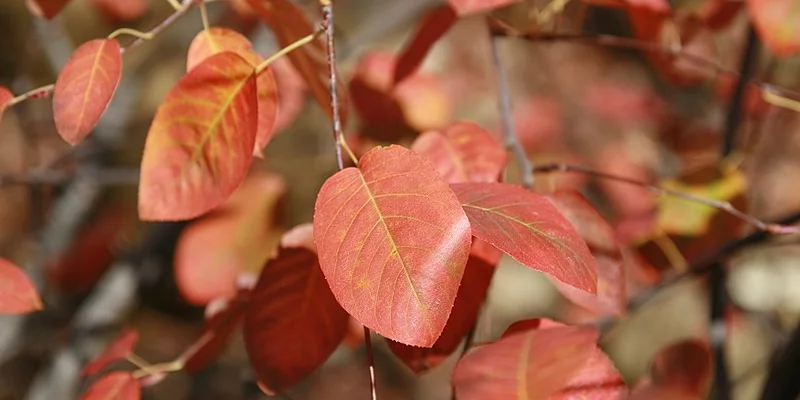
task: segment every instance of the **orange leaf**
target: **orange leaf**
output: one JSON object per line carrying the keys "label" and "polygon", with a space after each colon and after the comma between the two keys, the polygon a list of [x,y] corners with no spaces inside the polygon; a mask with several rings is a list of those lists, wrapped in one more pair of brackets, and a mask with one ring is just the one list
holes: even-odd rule
{"label": "orange leaf", "polygon": [[251,163],[258,121],[256,110],[257,106],[256,81],[253,66],[240,56],[231,52],[224,52],[208,58],[181,79],[169,92],[156,114],[147,137],[142,161],[139,194],[139,215],[141,220],[186,220],[202,215],[224,202],[243,181]]}
{"label": "orange leaf", "polygon": [[[268,262],[252,292],[251,305],[246,314],[243,332],[248,355],[261,387],[271,392],[280,392],[292,386],[310,374],[328,358],[342,341],[348,328],[349,316],[341,307],[331,292],[320,268],[316,253],[304,247],[282,247],[276,257]],[[311,241],[311,231],[305,231],[309,241]]]}
{"label": "orange leaf", "polygon": [[433,9],[427,13],[413,37],[408,43],[398,59],[394,74],[393,83],[397,84],[415,72],[423,62],[430,50],[439,39],[457,22],[458,18],[455,10],[450,5],[442,5]]}
{"label": "orange leaf", "polygon": [[317,198],[314,217],[314,234],[322,269],[333,292],[340,304],[361,323],[385,337],[409,345],[429,347],[435,343],[445,326],[454,303],[470,250],[471,240],[469,222],[456,197],[429,162],[406,148],[393,146],[372,149],[361,158],[357,168],[351,167],[338,172],[325,182]]}
{"label": "orange leaf", "polygon": [[141,387],[138,381],[132,376],[130,372],[113,372],[99,379],[88,388],[81,398],[81,400],[139,400],[141,397]]}
{"label": "orange leaf", "polygon": [[214,299],[232,297],[236,292],[236,277],[241,273],[257,271],[269,257],[272,250],[265,245],[275,220],[276,207],[286,190],[285,183],[280,176],[272,174],[259,174],[248,178],[223,206],[211,213],[193,222],[181,233],[176,246],[174,263],[176,283],[182,295],[190,304],[205,305]]}
{"label": "orange leaf", "polygon": [[14,96],[6,87],[0,86],[0,121],[2,121],[3,114],[9,103],[13,100]]}
{"label": "orange leaf", "polygon": [[26,0],[26,5],[31,12],[38,17],[48,19],[55,17],[70,0]]}
{"label": "orange leaf", "polygon": [[6,259],[0,258],[0,314],[24,314],[43,309],[43,306],[39,295],[29,278],[21,269]]}
{"label": "orange leaf", "polygon": [[107,348],[83,369],[82,375],[87,376],[92,375],[100,371],[110,364],[118,360],[126,358],[131,354],[139,336],[137,331],[129,329],[123,332],[109,344]]}
{"label": "orange leaf", "polygon": [[625,288],[625,281],[621,248],[615,237],[615,233],[613,229],[584,197],[578,192],[570,191],[568,192],[559,192],[549,197],[555,206],[576,229],[587,243],[597,263],[598,275],[597,294],[595,295],[582,291],[553,279],[556,287],[563,295],[575,303],[601,316],[609,315],[617,317],[621,317],[625,314],[627,298]]}
{"label": "orange leaf", "polygon": [[507,158],[504,148],[489,132],[474,123],[466,122],[457,122],[439,131],[429,131],[424,133],[416,139],[410,149],[426,157],[436,165],[438,171],[448,183],[481,182],[497,182],[506,164]]}
{"label": "orange leaf", "polygon": [[[263,61],[262,57],[255,53],[249,40],[237,32],[223,27],[213,27],[199,33],[192,42],[189,49],[187,59],[187,72],[191,71],[196,65],[212,55],[225,51],[235,52],[256,68]],[[275,127],[278,111],[278,94],[275,77],[271,69],[267,68],[259,73],[256,80],[258,93],[258,126],[253,155],[260,156],[263,150],[272,138],[275,132]]]}
{"label": "orange leaf", "polygon": [[141,17],[147,12],[149,5],[149,0],[127,0],[123,1],[115,0],[91,0],[93,4],[111,20],[123,22],[132,21]]}
{"label": "orange leaf", "polygon": [[520,0],[448,0],[448,2],[453,9],[455,9],[459,16],[463,16],[487,12],[493,9],[502,7],[522,1]]}
{"label": "orange leaf", "polygon": [[456,365],[453,375],[453,385],[457,398],[464,400],[506,399],[543,400],[556,393],[567,385],[581,367],[587,363],[596,348],[597,330],[592,327],[555,327],[546,329],[530,329],[505,336],[496,342],[478,347],[467,353]]}
{"label": "orange leaf", "polygon": [[55,85],[53,95],[53,108],[56,127],[61,137],[71,145],[75,145],[86,137],[96,125],[107,108],[115,92],[122,75],[122,57],[119,43],[113,39],[96,39],[85,43],[76,50],[60,73]]}
{"label": "orange leaf", "polygon": [[784,57],[792,55],[800,51],[800,29],[796,23],[800,17],[800,10],[794,0],[747,0],[746,3],[749,14],[761,39],[775,56]]}
{"label": "orange leaf", "polygon": [[552,276],[557,279],[580,290],[592,293],[597,293],[597,270],[595,261],[586,243],[565,217],[545,198],[519,186],[501,183],[462,183],[451,185],[461,202],[470,220],[473,235],[490,243],[524,265]]}
{"label": "orange leaf", "polygon": [[474,255],[476,247],[481,248],[483,242],[473,238],[473,250],[468,260],[455,303],[446,325],[441,335],[432,348],[425,348],[409,346],[393,341],[389,341],[390,350],[416,373],[423,373],[437,366],[458,349],[462,341],[473,327],[477,319],[481,307],[486,297],[495,269],[495,263],[490,263],[478,256]]}
{"label": "orange leaf", "polygon": [[[249,3],[265,24],[271,28],[279,45],[285,48],[300,39],[316,31],[301,9],[289,0],[248,0]],[[318,39],[286,55],[302,76],[318,102],[329,116],[332,116],[329,77],[326,47],[322,39]],[[340,79],[336,89],[340,103],[339,108],[342,126],[347,126],[347,93]]]}

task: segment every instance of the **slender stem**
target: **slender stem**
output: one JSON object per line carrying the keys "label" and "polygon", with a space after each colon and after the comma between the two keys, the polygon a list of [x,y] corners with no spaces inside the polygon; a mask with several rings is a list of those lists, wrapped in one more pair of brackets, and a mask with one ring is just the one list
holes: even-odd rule
{"label": "slender stem", "polygon": [[208,31],[210,28],[210,26],[208,14],[205,2],[201,2],[199,6],[200,10],[201,18],[204,29],[204,30]]}
{"label": "slender stem", "polygon": [[[196,0],[183,0],[182,4],[176,10],[161,22],[145,33],[154,37],[177,20],[179,18],[185,14],[194,5],[200,3]],[[120,53],[124,54],[143,43],[145,40],[141,38],[138,38],[122,48]]]}
{"label": "slender stem", "polygon": [[328,64],[329,70],[329,89],[331,97],[332,125],[338,169],[342,170],[344,166],[341,143],[343,135],[342,128],[337,87],[338,87],[336,65],[336,55],[334,35],[335,24],[334,9],[331,0],[318,0],[322,8],[323,21],[323,25],[326,35]]}
{"label": "slender stem", "polygon": [[52,93],[54,89],[55,84],[50,84],[29,91],[25,93],[15,97],[7,104],[7,108],[29,99],[37,99],[49,97]]}
{"label": "slender stem", "polygon": [[181,4],[176,0],[167,0],[168,3],[176,10],[180,9],[181,8]]}
{"label": "slender stem", "polygon": [[121,35],[127,35],[132,36],[139,39],[146,40],[151,40],[154,36],[154,34],[149,32],[142,32],[135,29],[129,28],[119,28],[107,36],[108,39],[113,39]]}
{"label": "slender stem", "polygon": [[151,365],[143,369],[139,369],[133,372],[132,374],[135,379],[140,379],[149,376],[165,373],[176,372],[182,370],[184,367],[184,363],[179,360],[169,362]]}
{"label": "slender stem", "polygon": [[523,186],[527,188],[533,188],[534,184],[533,166],[521,144],[518,139],[518,136],[512,120],[512,109],[509,89],[507,80],[500,55],[498,42],[500,38],[492,34],[490,38],[492,60],[498,92],[499,102],[499,110],[503,124],[504,140],[506,149],[514,153],[522,178]]}
{"label": "slender stem", "polygon": [[126,359],[139,369],[143,370],[148,368],[152,365],[151,364],[134,353],[130,353],[126,358]]}
{"label": "slender stem", "polygon": [[377,400],[377,386],[376,382],[375,365],[375,361],[373,349],[371,339],[371,334],[370,329],[364,326],[364,339],[368,364],[369,368],[370,379],[371,399],[373,400]]}
{"label": "slender stem", "polygon": [[316,31],[302,38],[283,48],[279,51],[268,58],[256,67],[256,74],[260,74],[262,72],[272,63],[281,57],[286,55],[291,52],[311,42],[317,38],[323,33],[325,32],[324,28],[321,28]]}
{"label": "slender stem", "polygon": [[783,225],[765,222],[741,211],[736,208],[729,202],[710,199],[693,195],[692,194],[665,188],[642,181],[599,171],[596,171],[584,166],[558,163],[547,164],[539,165],[533,168],[533,172],[570,172],[579,173],[598,178],[639,186],[647,189],[657,194],[670,196],[701,204],[718,209],[725,212],[762,231],[772,234],[784,235],[800,233],[800,228],[793,226]]}

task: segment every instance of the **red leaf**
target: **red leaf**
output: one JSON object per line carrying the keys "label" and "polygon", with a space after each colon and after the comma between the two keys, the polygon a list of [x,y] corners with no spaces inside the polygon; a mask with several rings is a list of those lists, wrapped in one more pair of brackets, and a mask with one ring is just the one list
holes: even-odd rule
{"label": "red leaf", "polygon": [[14,96],[6,87],[0,86],[0,120],[1,122],[5,110],[12,100],[13,100]]}
{"label": "red leaf", "polygon": [[423,62],[429,52],[436,42],[447,33],[452,26],[457,22],[458,18],[455,10],[450,5],[442,5],[433,9],[427,13],[413,37],[407,43],[405,48],[398,58],[394,74],[393,83],[397,84],[415,72]]}
{"label": "red leaf", "polygon": [[651,370],[651,379],[645,380],[643,384],[635,388],[629,400],[673,400],[699,400],[704,398],[709,385],[712,371],[712,356],[707,342],[695,339],[688,339],[676,343],[662,350],[655,356]]}
{"label": "red leaf", "polygon": [[[222,300],[221,304],[211,303],[222,308],[217,312],[207,316],[203,332],[199,338],[182,355],[180,359],[185,361],[184,367],[187,372],[193,373],[204,368],[216,360],[225,349],[232,335],[236,329],[243,321],[245,313],[249,306],[249,290],[242,290],[234,298],[227,300]],[[207,312],[213,306],[209,305]]]}
{"label": "red leaf", "polygon": [[597,295],[593,295],[557,281],[553,280],[560,292],[573,302],[592,311],[601,315],[611,315],[617,317],[621,317],[625,314],[627,298],[625,288],[625,280],[622,255],[620,246],[615,237],[615,233],[613,229],[582,195],[577,192],[559,192],[549,198],[555,206],[573,225],[587,243],[597,263],[598,271]]}
{"label": "red leaf", "polygon": [[361,323],[385,337],[409,345],[429,347],[435,343],[445,326],[453,306],[470,250],[471,239],[468,220],[456,197],[429,162],[406,148],[394,145],[371,150],[362,157],[357,168],[349,167],[337,173],[325,182],[317,199],[314,217],[315,239],[323,272],[338,302]]}
{"label": "red leaf", "polygon": [[[249,40],[239,33],[229,29],[220,27],[213,27],[202,31],[194,39],[189,48],[187,58],[187,72],[191,71],[195,66],[210,56],[225,51],[234,52],[249,62],[253,67],[257,67],[264,59],[255,53]],[[258,93],[258,125],[253,155],[260,156],[263,150],[272,138],[275,132],[275,127],[278,111],[278,93],[276,81],[273,72],[268,68],[259,73],[256,80]]]}
{"label": "red leaf", "polygon": [[[471,255],[467,263],[455,303],[447,323],[441,335],[432,348],[425,348],[409,346],[393,341],[389,341],[389,346],[394,354],[416,373],[423,373],[437,366],[458,349],[462,341],[475,324],[481,307],[486,297],[495,269],[495,264],[491,264],[479,257]],[[473,243],[473,248],[482,241],[475,239]]]}
{"label": "red leaf", "polygon": [[24,271],[6,259],[0,258],[0,314],[24,314],[43,309],[43,305],[36,289]]}
{"label": "red leaf", "polygon": [[554,206],[543,197],[515,185],[500,183],[462,183],[451,185],[462,204],[471,224],[473,235],[490,243],[524,265],[552,276],[561,281],[578,289],[592,293],[597,293],[597,270],[595,261],[587,245],[574,228]]}
{"label": "red leaf", "polygon": [[746,3],[749,14],[761,39],[774,55],[781,57],[789,56],[800,51],[800,28],[797,23],[800,15],[796,2],[792,0],[747,0]]}
{"label": "red leaf", "polygon": [[138,332],[131,329],[124,331],[113,340],[104,351],[88,364],[85,367],[82,373],[83,376],[89,376],[101,371],[108,365],[118,360],[127,358],[132,352],[138,340]]}
{"label": "red leaf", "polygon": [[273,249],[265,245],[269,238],[270,230],[274,226],[276,207],[287,189],[281,176],[270,174],[259,174],[248,178],[223,206],[193,222],[182,232],[176,246],[174,263],[176,283],[182,295],[190,304],[205,305],[214,299],[232,297],[236,292],[236,278],[240,273],[257,271],[265,263]]}
{"label": "red leaf", "polygon": [[[301,9],[289,0],[248,0],[249,3],[265,24],[271,28],[279,45],[283,48],[316,31]],[[332,116],[326,46],[320,38],[286,55],[303,77],[313,95],[328,115]],[[340,80],[337,86],[337,92],[340,103],[339,108],[342,126],[346,126],[347,118],[347,93]]]}
{"label": "red leaf", "polygon": [[139,191],[139,217],[143,220],[186,220],[202,215],[224,202],[243,181],[251,163],[257,128],[257,98],[256,81],[253,66],[235,53],[224,52],[208,58],[181,79],[169,92],[156,114],[147,137],[142,161]]}
{"label": "red leaf", "polygon": [[466,122],[457,122],[439,131],[429,131],[424,133],[416,139],[411,148],[414,151],[432,161],[443,178],[449,183],[480,182],[497,182],[506,164],[507,157],[503,146],[487,131],[474,123]]}
{"label": "red leaf", "polygon": [[117,0],[91,0],[94,5],[109,18],[115,21],[126,22],[135,20],[143,16],[147,11],[149,7],[149,0],[127,0],[123,1]]}
{"label": "red leaf", "polygon": [[33,14],[40,18],[51,19],[59,13],[70,0],[26,0],[26,5]]}
{"label": "red leaf", "polygon": [[459,16],[465,16],[471,14],[483,13],[493,9],[503,7],[520,1],[522,0],[448,0],[449,5],[454,9],[455,9]]}
{"label": "red leaf", "polygon": [[283,247],[277,257],[267,263],[252,293],[252,305],[245,316],[244,337],[248,355],[261,386],[271,392],[280,392],[294,385],[309,375],[329,357],[342,341],[347,330],[349,317],[333,296],[323,275],[315,253],[304,247]]}
{"label": "red leaf", "polygon": [[456,395],[460,400],[487,399],[520,399],[531,400],[546,399],[566,386],[576,374],[579,369],[591,358],[596,347],[598,333],[594,327],[556,327],[548,329],[532,329],[505,336],[496,342],[478,347],[472,350],[459,361],[453,373],[453,384]]}
{"label": "red leaf", "polygon": [[57,130],[63,139],[71,145],[75,145],[86,137],[96,125],[109,105],[121,78],[122,70],[122,57],[119,43],[113,39],[96,39],[85,43],[76,50],[60,73],[54,87],[53,102],[54,118]]}
{"label": "red leaf", "polygon": [[139,382],[128,372],[112,372],[98,380],[90,386],[82,396],[80,400],[139,400],[141,397],[141,387]]}

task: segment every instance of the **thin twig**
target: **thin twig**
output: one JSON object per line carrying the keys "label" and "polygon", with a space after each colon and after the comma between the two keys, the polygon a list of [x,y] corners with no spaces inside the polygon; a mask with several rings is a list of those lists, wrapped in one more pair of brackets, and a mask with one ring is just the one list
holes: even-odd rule
{"label": "thin twig", "polygon": [[507,150],[513,152],[522,177],[523,186],[527,188],[533,188],[534,184],[533,165],[529,159],[519,140],[512,118],[512,109],[509,89],[507,79],[499,52],[499,36],[491,35],[490,39],[492,60],[498,93],[498,102],[499,110],[503,124],[504,140],[505,146]]}
{"label": "thin twig", "polygon": [[532,169],[536,173],[559,172],[570,172],[579,173],[593,177],[625,183],[641,187],[647,189],[656,194],[670,196],[705,205],[725,212],[762,231],[777,235],[781,235],[796,234],[800,233],[800,228],[794,226],[790,226],[765,222],[739,210],[733,206],[730,202],[711,199],[706,198],[679,191],[669,189],[643,181],[594,170],[588,167],[579,165],[556,163],[550,163],[536,166]]}
{"label": "thin twig", "polygon": [[321,28],[306,36],[281,49],[277,52],[258,65],[256,69],[256,75],[260,74],[264,70],[270,65],[278,59],[307,44],[313,41],[326,31],[322,26]]}
{"label": "thin twig", "polygon": [[325,29],[327,45],[327,53],[329,72],[330,93],[331,97],[332,125],[338,169],[343,170],[344,166],[340,137],[343,137],[337,87],[336,54],[334,35],[334,29],[335,23],[333,6],[330,0],[319,0],[322,9],[323,19],[323,24]]}
{"label": "thin twig", "polygon": [[364,326],[364,341],[366,350],[367,360],[369,368],[370,381],[371,397],[372,400],[377,400],[376,380],[375,367],[375,361],[373,349],[371,339],[371,334],[370,329]]}

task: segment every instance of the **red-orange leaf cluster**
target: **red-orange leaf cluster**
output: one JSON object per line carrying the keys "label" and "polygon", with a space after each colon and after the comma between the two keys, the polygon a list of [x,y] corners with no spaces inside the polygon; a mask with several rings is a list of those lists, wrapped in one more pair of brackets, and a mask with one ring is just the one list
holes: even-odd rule
{"label": "red-orange leaf cluster", "polygon": [[86,365],[82,373],[83,376],[89,376],[101,371],[108,365],[118,360],[126,358],[132,353],[133,349],[137,342],[139,336],[137,331],[129,329],[124,331],[115,339],[110,343],[106,349],[91,362]]}
{"label": "red-orange leaf cluster", "polygon": [[81,397],[81,400],[139,400],[141,396],[141,384],[128,372],[113,372],[104,376],[92,384]]}
{"label": "red-orange leaf cluster", "polygon": [[64,140],[70,144],[75,145],[85,138],[95,126],[107,108],[121,79],[122,69],[122,57],[119,43],[113,39],[96,39],[85,43],[76,50],[60,73],[55,85],[53,95],[53,109],[56,128]]}
{"label": "red-orange leaf cluster", "polygon": [[144,220],[184,220],[199,216],[222,204],[243,181],[251,163],[258,122],[255,68],[248,61],[235,53],[226,51],[207,58],[181,79],[169,92],[156,114],[147,137],[141,168],[141,178],[139,188],[139,217]]}
{"label": "red-orange leaf cluster", "polygon": [[18,267],[6,259],[0,258],[0,314],[24,314],[43,309],[43,305],[40,297],[33,284],[23,270]]}

